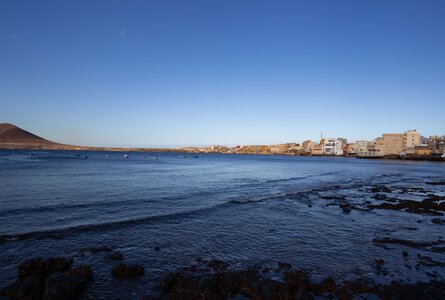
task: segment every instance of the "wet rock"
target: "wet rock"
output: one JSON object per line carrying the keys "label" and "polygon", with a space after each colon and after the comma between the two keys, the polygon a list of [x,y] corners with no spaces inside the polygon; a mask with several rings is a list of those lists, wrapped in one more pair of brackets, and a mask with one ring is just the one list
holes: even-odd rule
{"label": "wet rock", "polygon": [[123,254],[119,252],[114,252],[110,254],[109,257],[110,259],[115,260],[122,260],[123,258]]}
{"label": "wet rock", "polygon": [[405,229],[411,231],[415,231],[419,229],[415,227],[414,227],[405,227]]}
{"label": "wet rock", "polygon": [[332,278],[328,277],[329,278],[325,278],[321,283],[312,285],[312,290],[317,294],[322,294],[335,292],[337,290],[337,286],[335,282]]}
{"label": "wet rock", "polygon": [[159,251],[160,249],[160,248],[157,244],[154,248],[155,251]]}
{"label": "wet rock", "polygon": [[373,193],[391,193],[392,191],[391,189],[385,186],[375,186],[370,189],[370,191]]}
{"label": "wet rock", "polygon": [[445,262],[433,260],[432,258],[428,256],[424,256],[420,255],[419,257],[418,255],[418,263],[423,265],[426,266],[432,267],[436,266],[441,267],[445,267]]}
{"label": "wet rock", "polygon": [[375,293],[375,289],[370,285],[370,283],[365,280],[361,280],[353,281],[348,281],[344,282],[342,286],[337,290],[335,294],[339,300],[347,299],[353,299],[354,295],[366,293]]}
{"label": "wet rock", "polygon": [[87,279],[91,279],[93,276],[92,267],[90,266],[80,266],[76,268],[75,268],[70,271],[70,274],[73,275]]}
{"label": "wet rock", "polygon": [[[445,203],[440,203],[434,199],[434,201],[429,198],[422,200],[424,201],[403,200],[394,198],[392,201],[394,203],[389,203],[385,202],[380,204],[374,205],[367,205],[368,208],[373,209],[401,210],[412,213],[423,214],[437,216],[444,216],[443,212],[445,211]],[[388,198],[383,200],[388,201]]]}
{"label": "wet rock", "polygon": [[214,270],[226,270],[229,264],[224,261],[216,259],[214,259],[207,262],[207,266],[213,269]]}
{"label": "wet rock", "polygon": [[79,298],[83,292],[86,286],[87,282],[86,280],[80,277],[72,275],[62,274],[56,274],[50,276],[47,280],[45,285],[45,289],[42,300],[58,300],[62,299],[67,300],[73,300]]}
{"label": "wet rock", "polygon": [[13,299],[31,300],[36,299],[43,299],[47,300],[56,299],[77,299],[82,293],[87,283],[87,279],[92,278],[83,272],[78,272],[86,267],[80,267],[70,271],[72,260],[61,257],[56,258],[51,258],[47,260],[40,258],[31,259],[24,262],[18,266],[19,276],[18,280],[6,288],[2,294]]}
{"label": "wet rock", "polygon": [[278,264],[278,268],[279,270],[290,269],[292,268],[292,265],[289,263],[279,262]]}
{"label": "wet rock", "polygon": [[41,299],[44,292],[45,286],[45,277],[38,275],[30,275],[25,278],[21,279],[10,285],[3,290],[2,295],[14,299]]}
{"label": "wet rock", "polygon": [[72,259],[69,259],[60,257],[58,258],[49,258],[48,261],[48,265],[51,272],[59,272],[68,270],[71,266],[72,262]]}
{"label": "wet rock", "polygon": [[445,185],[445,181],[441,181],[437,182],[426,182],[426,184],[433,185]]}
{"label": "wet rock", "polygon": [[48,274],[49,272],[48,264],[47,263],[43,258],[39,257],[40,258],[31,259],[26,261],[19,265],[18,269],[19,277],[20,278],[24,278],[28,276],[35,275],[44,276]]}
{"label": "wet rock", "polygon": [[375,264],[378,265],[383,265],[385,263],[384,259],[380,258],[376,258],[375,260]]}
{"label": "wet rock", "polygon": [[138,265],[131,265],[121,264],[112,268],[112,275],[116,277],[133,277],[141,275],[144,273],[144,269],[142,266]]}
{"label": "wet rock", "polygon": [[306,290],[309,284],[309,280],[307,274],[304,272],[300,270],[292,270],[290,271],[285,273],[284,275],[284,279],[287,284],[292,288],[298,290]]}
{"label": "wet rock", "polygon": [[433,203],[438,202],[444,200],[445,200],[445,196],[440,196],[432,194],[430,195],[421,202],[428,203]]}
{"label": "wet rock", "polygon": [[93,254],[99,253],[100,252],[109,252],[113,250],[111,247],[105,246],[96,246],[98,247],[93,247],[89,248],[89,251]]}
{"label": "wet rock", "polygon": [[429,242],[419,242],[387,237],[383,237],[385,238],[377,239],[378,238],[373,239],[373,243],[380,244],[398,244],[406,246],[413,248],[420,249],[433,246],[440,245],[445,243],[445,241],[440,239],[435,241]]}
{"label": "wet rock", "polygon": [[389,197],[383,194],[375,194],[377,195],[373,195],[372,198],[380,201],[389,201],[390,199]]}
{"label": "wet rock", "polygon": [[[280,299],[284,300],[291,299],[313,299],[314,295],[323,295],[323,297],[341,299],[355,299],[356,296],[360,297],[366,293],[370,299],[444,299],[445,293],[445,287],[444,282],[434,282],[403,285],[395,281],[388,285],[377,285],[362,279],[347,282],[337,285],[332,278],[327,278],[319,283],[311,283],[306,273],[300,270],[287,269],[283,274],[284,281],[268,279],[263,276],[263,268],[251,268],[239,270],[229,270],[215,271],[204,268],[190,274],[186,269],[178,272],[172,273],[165,278],[156,286],[155,290],[161,292],[160,299],[206,299],[227,300],[256,299],[260,300],[273,299]],[[145,299],[153,299],[152,295],[148,298]]]}
{"label": "wet rock", "polygon": [[351,206],[347,204],[342,204],[340,205],[339,205],[343,212],[344,213],[348,214],[349,213],[351,212]]}
{"label": "wet rock", "polygon": [[344,196],[322,196],[319,198],[323,199],[330,200],[346,200],[346,197]]}
{"label": "wet rock", "polygon": [[402,251],[402,255],[405,257],[408,257],[408,252],[406,251]]}
{"label": "wet rock", "polygon": [[445,224],[445,219],[435,218],[431,220],[432,223],[441,225]]}
{"label": "wet rock", "polygon": [[429,250],[433,252],[440,253],[444,253],[445,251],[445,247],[431,247]]}
{"label": "wet rock", "polygon": [[225,270],[223,271],[210,272],[205,270],[201,270],[200,275],[192,274],[183,271],[177,273],[173,273],[166,277],[156,288],[164,294],[166,299],[258,299],[310,299],[310,294],[303,290],[299,291],[294,289],[285,283],[262,278],[261,273],[259,269],[244,269],[246,270],[230,271]]}
{"label": "wet rock", "polygon": [[413,284],[409,284],[403,285],[398,283],[384,286],[379,286],[379,289],[376,293],[380,298],[385,299],[444,299],[445,293],[445,286],[443,282],[433,280],[429,282],[420,282]]}

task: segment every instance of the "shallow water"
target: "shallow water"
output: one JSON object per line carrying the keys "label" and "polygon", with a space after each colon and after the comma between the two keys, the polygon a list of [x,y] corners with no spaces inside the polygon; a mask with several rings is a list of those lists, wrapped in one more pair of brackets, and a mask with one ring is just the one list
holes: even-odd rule
{"label": "shallow water", "polygon": [[[416,241],[431,241],[445,238],[445,226],[431,223],[432,216],[396,211],[379,210],[343,212],[329,197],[343,195],[348,203],[360,206],[367,200],[373,201],[369,187],[375,185],[424,188],[430,194],[445,195],[445,186],[426,185],[426,181],[445,181],[445,163],[371,160],[342,158],[204,154],[196,158],[190,154],[183,158],[178,153],[131,153],[125,160],[122,153],[87,152],[88,159],[82,159],[78,152],[58,151],[28,151],[0,151],[0,236],[7,240],[0,244],[0,288],[13,282],[16,276],[16,266],[25,259],[40,256],[73,256],[75,265],[92,264],[95,280],[90,284],[85,298],[137,299],[169,272],[191,264],[198,257],[223,259],[235,266],[272,265],[284,261],[308,271],[314,278],[331,276],[337,280],[353,279],[359,276],[386,283],[396,279],[404,282],[427,281],[432,277],[445,279],[445,268],[419,266],[415,254],[427,255],[438,261],[445,261],[444,254],[395,244],[379,245],[372,242],[373,238],[392,237]],[[107,259],[108,252],[93,254],[81,250],[100,245],[110,246],[124,254],[124,262],[142,264],[147,271],[141,278],[126,280],[112,279],[110,267],[121,262]],[[414,191],[395,195],[401,199],[422,200],[427,194]],[[373,260],[378,257],[385,258],[384,268],[376,268]],[[410,252],[408,258],[401,255],[403,250]]]}

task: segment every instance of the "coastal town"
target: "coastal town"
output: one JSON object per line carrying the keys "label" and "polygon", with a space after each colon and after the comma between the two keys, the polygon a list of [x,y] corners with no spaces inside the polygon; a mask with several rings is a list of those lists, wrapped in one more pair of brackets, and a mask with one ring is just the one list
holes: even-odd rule
{"label": "coastal town", "polygon": [[445,135],[440,136],[436,135],[426,138],[415,130],[409,130],[402,133],[386,133],[371,141],[363,140],[348,142],[347,138],[340,137],[336,138],[328,137],[321,137],[319,141],[307,140],[301,143],[292,142],[270,145],[242,145],[230,146],[220,145],[200,147],[154,148],[127,148],[99,147],[68,145],[50,141],[35,135],[12,124],[0,124],[0,149],[9,150],[63,150],[121,152],[166,152],[199,153],[247,154],[291,155],[300,156],[326,156],[349,157],[366,158],[426,160],[445,161]]}
{"label": "coastal town", "polygon": [[214,146],[197,148],[193,147],[185,148],[180,149],[192,152],[196,151],[208,153],[215,152],[221,153],[256,154],[276,154],[291,155],[314,156],[354,156],[358,158],[383,158],[432,159],[442,160],[445,155],[445,136],[433,136],[425,137],[415,130],[409,130],[402,133],[386,133],[371,141],[361,140],[350,142],[345,138],[341,137],[337,138],[325,137],[321,137],[319,141],[306,140],[302,143],[288,143],[272,145],[258,145],[242,146],[238,145],[233,147],[221,146]]}

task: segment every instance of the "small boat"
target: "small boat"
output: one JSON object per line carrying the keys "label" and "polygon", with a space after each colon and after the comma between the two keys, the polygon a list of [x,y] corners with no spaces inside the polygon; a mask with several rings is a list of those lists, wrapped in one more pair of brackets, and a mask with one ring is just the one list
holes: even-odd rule
{"label": "small boat", "polygon": [[154,158],[154,160],[158,160],[159,159],[156,155]]}
{"label": "small boat", "polygon": [[128,154],[124,154],[123,157],[124,158],[128,158],[129,157]]}
{"label": "small boat", "polygon": [[141,156],[141,158],[145,159],[146,157],[145,156]]}
{"label": "small boat", "polygon": [[187,156],[182,155],[177,156],[180,158],[185,158]]}
{"label": "small boat", "polygon": [[89,157],[85,155],[84,156],[83,154],[82,159],[87,159]]}
{"label": "small boat", "polygon": [[110,158],[110,155],[108,154],[105,156],[108,158]]}

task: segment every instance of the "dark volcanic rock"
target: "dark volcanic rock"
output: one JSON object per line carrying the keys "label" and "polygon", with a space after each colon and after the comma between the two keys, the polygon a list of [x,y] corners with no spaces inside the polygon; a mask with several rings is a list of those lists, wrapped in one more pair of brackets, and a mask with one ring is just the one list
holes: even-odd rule
{"label": "dark volcanic rock", "polygon": [[207,262],[207,266],[213,269],[214,270],[226,270],[228,266],[228,263],[224,261],[216,259],[214,259]]}
{"label": "dark volcanic rock", "polygon": [[51,275],[47,280],[45,286],[45,291],[43,296],[43,300],[61,300],[59,299],[72,300],[77,299],[83,292],[86,286],[87,282],[85,279],[77,276],[64,274],[57,274],[55,275]]}
{"label": "dark volcanic rock", "polygon": [[391,193],[392,191],[391,189],[385,186],[376,186],[372,187],[370,191],[373,193]]}
{"label": "dark volcanic rock", "polygon": [[379,239],[377,238],[373,239],[373,243],[380,244],[398,244],[406,246],[413,248],[420,249],[437,245],[440,245],[445,243],[445,241],[440,239],[436,241],[428,242],[419,242],[400,239],[387,237],[386,237]]}
{"label": "dark volcanic rock", "polygon": [[444,224],[445,224],[445,219],[435,218],[431,220],[432,222],[432,223],[441,225]]}
{"label": "dark volcanic rock", "polygon": [[93,254],[95,254],[101,252],[109,252],[113,250],[111,247],[105,246],[100,246],[96,247],[92,247],[88,250]]}
{"label": "dark volcanic rock", "polygon": [[142,266],[138,265],[131,265],[121,264],[112,268],[112,275],[116,277],[133,277],[141,275],[144,273],[144,269]]}
{"label": "dark volcanic rock", "polygon": [[48,261],[48,265],[51,272],[59,272],[68,270],[71,267],[72,261],[71,259],[61,258],[49,258]]}
{"label": "dark volcanic rock", "polygon": [[303,290],[299,291],[292,288],[288,284],[262,278],[258,269],[248,269],[237,271],[224,271],[212,273],[200,273],[202,276],[191,276],[186,272],[181,272],[170,275],[159,284],[156,289],[164,293],[167,299],[212,299],[221,300],[233,297],[232,299],[259,299],[311,299],[311,295]]}
{"label": "dark volcanic rock", "polygon": [[[190,268],[186,268],[181,271],[169,274],[154,290],[162,293],[159,299],[207,299],[211,300],[236,299],[256,299],[260,300],[271,299],[313,299],[317,295],[331,299],[351,299],[362,294],[371,295],[370,299],[380,298],[385,299],[444,299],[445,293],[445,287],[444,282],[434,281],[427,283],[419,283],[408,285],[404,285],[394,282],[389,285],[377,285],[362,279],[348,281],[338,285],[332,278],[326,278],[319,283],[311,283],[304,271],[291,269],[281,270],[277,269],[275,275],[282,274],[284,281],[268,279],[268,277],[264,277],[264,273],[275,272],[271,269],[251,268],[239,270],[230,270],[212,271],[205,267],[199,268],[193,272],[189,272]],[[146,299],[158,299],[148,295]],[[426,259],[427,263],[431,261]]]}
{"label": "dark volcanic rock", "polygon": [[427,256],[418,255],[418,263],[427,266],[434,266],[445,267],[445,262],[433,260],[431,257]]}
{"label": "dark volcanic rock", "polygon": [[441,181],[437,182],[426,182],[426,184],[433,185],[445,185],[445,181]]}
{"label": "dark volcanic rock", "polygon": [[119,252],[114,252],[110,254],[109,257],[110,259],[117,260],[122,260],[123,258],[123,254]]}
{"label": "dark volcanic rock", "polygon": [[292,265],[289,263],[279,262],[278,264],[278,268],[279,270],[290,269],[292,268]]}
{"label": "dark volcanic rock", "polygon": [[38,275],[43,276],[48,274],[49,272],[48,264],[47,263],[43,258],[39,257],[40,258],[31,259],[26,261],[19,265],[18,270],[19,278],[24,278],[28,276],[34,275]]}
{"label": "dark volcanic rock", "polygon": [[381,194],[379,193],[374,195],[373,194],[372,198],[380,201],[386,201],[395,202],[393,201],[396,199],[390,198],[384,194]]}
{"label": "dark volcanic rock", "polygon": [[384,259],[380,258],[376,258],[375,261],[376,265],[383,265],[385,263]]}
{"label": "dark volcanic rock", "polygon": [[394,282],[391,285],[381,286],[378,295],[383,299],[438,299],[445,299],[445,286],[444,282],[434,281],[428,282],[419,282],[415,284],[408,285],[404,285]]}
{"label": "dark volcanic rock", "polygon": [[348,204],[341,204],[338,206],[342,209],[343,213],[350,213],[351,211],[352,206]]}
{"label": "dark volcanic rock", "polygon": [[323,199],[330,200],[346,200],[346,197],[344,196],[322,196],[319,198]]}
{"label": "dark volcanic rock", "polygon": [[313,291],[317,294],[322,294],[335,292],[337,289],[337,285],[335,281],[332,278],[328,277],[318,284],[312,284],[311,287]]}
{"label": "dark volcanic rock", "polygon": [[5,288],[2,294],[7,297],[14,299],[31,300],[38,300],[43,299],[47,300],[56,299],[61,299],[65,300],[76,299],[81,295],[87,284],[87,279],[91,279],[91,267],[79,267],[69,271],[73,260],[64,258],[52,258],[45,260],[42,258],[34,258],[26,261],[19,265],[18,269],[19,273],[19,277],[17,281]]}
{"label": "dark volcanic rock", "polygon": [[73,275],[81,277],[87,279],[91,279],[93,276],[93,274],[91,266],[80,266],[76,268],[75,268],[70,271],[70,274]]}
{"label": "dark volcanic rock", "polygon": [[445,197],[432,196],[421,201],[404,200],[392,198],[378,199],[379,200],[391,201],[393,203],[384,202],[380,204],[373,204],[367,205],[368,208],[373,209],[401,210],[412,213],[432,215],[435,216],[443,216],[445,211],[445,202],[440,203],[439,201]]}
{"label": "dark volcanic rock", "polygon": [[19,280],[5,288],[2,293],[5,296],[14,299],[41,299],[44,292],[45,284],[45,277],[38,275],[31,275]]}

